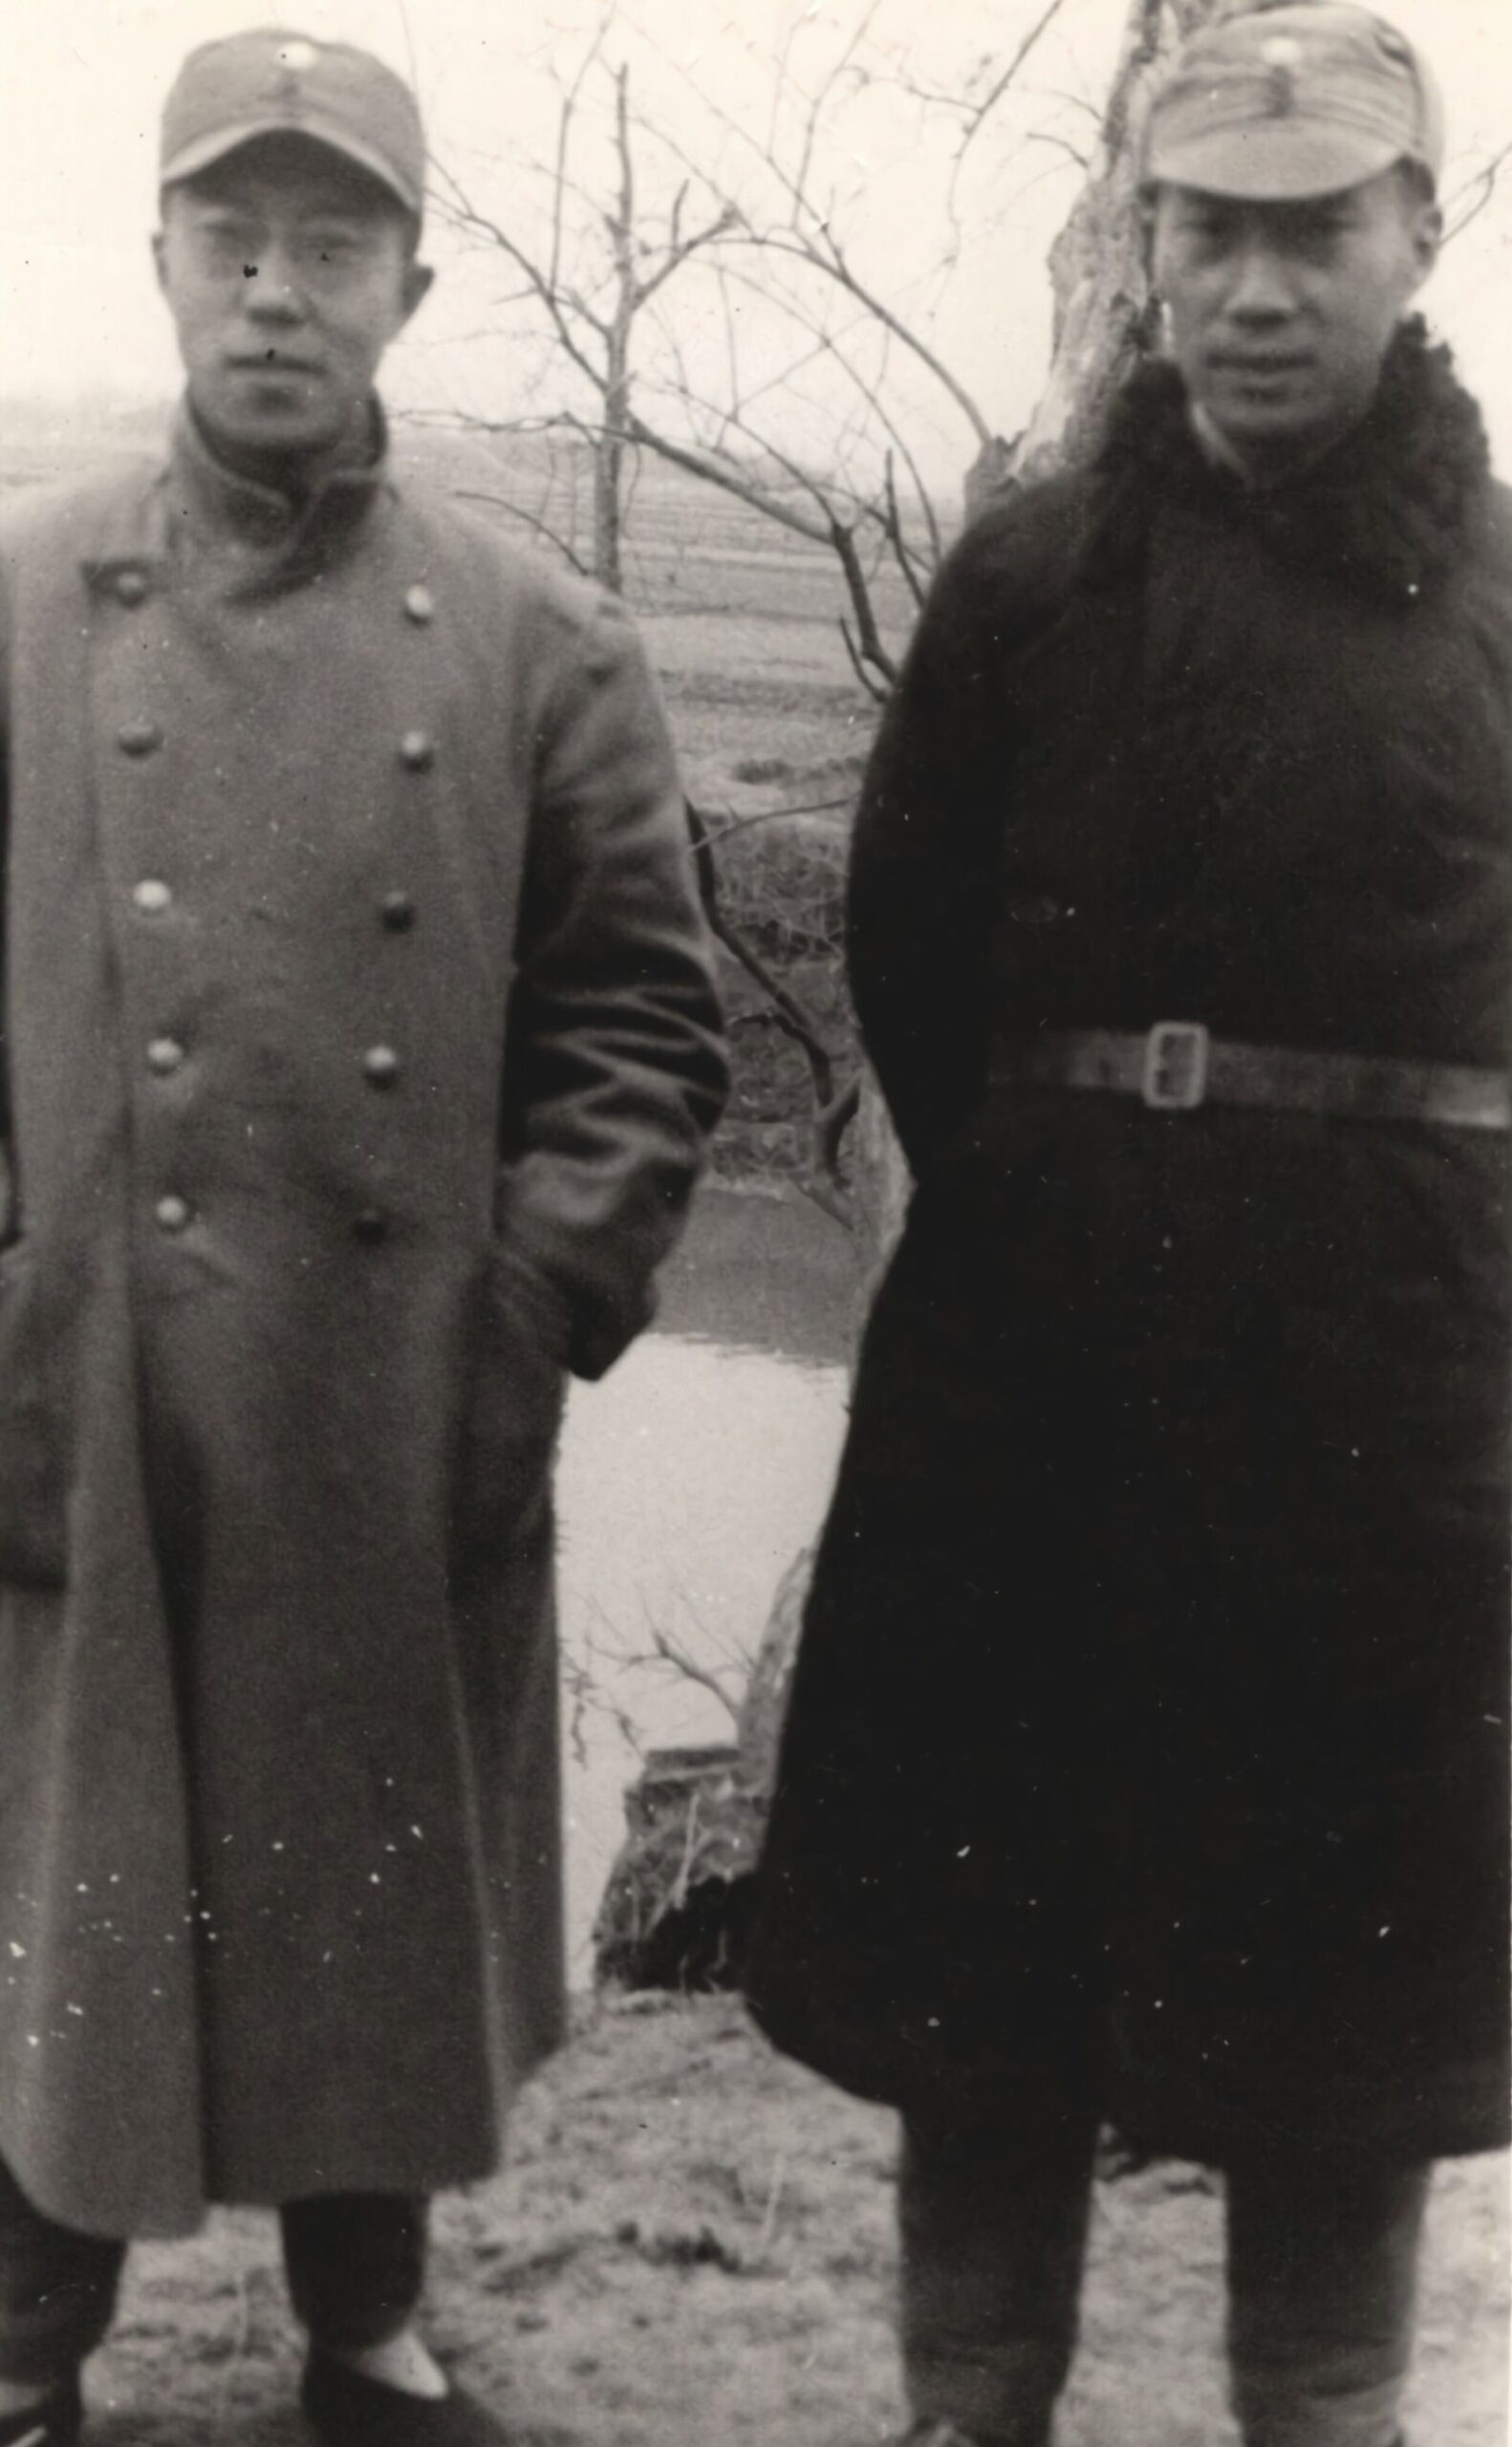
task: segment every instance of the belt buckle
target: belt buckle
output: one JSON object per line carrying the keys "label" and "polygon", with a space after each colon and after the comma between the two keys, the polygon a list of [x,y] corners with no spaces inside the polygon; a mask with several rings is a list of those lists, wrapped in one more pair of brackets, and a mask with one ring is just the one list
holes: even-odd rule
{"label": "belt buckle", "polygon": [[1152,1026],[1145,1042],[1140,1094],[1146,1106],[1158,1111],[1190,1111],[1202,1104],[1206,1090],[1210,1046],[1209,1031],[1204,1024],[1170,1021]]}

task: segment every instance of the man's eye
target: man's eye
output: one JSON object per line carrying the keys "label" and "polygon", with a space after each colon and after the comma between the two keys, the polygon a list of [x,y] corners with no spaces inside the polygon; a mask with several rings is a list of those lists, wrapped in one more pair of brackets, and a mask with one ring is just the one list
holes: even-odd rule
{"label": "man's eye", "polygon": [[205,256],[218,263],[254,261],[258,251],[253,232],[234,225],[202,225],[197,234],[198,245]]}
{"label": "man's eye", "polygon": [[1346,207],[1316,211],[1300,217],[1291,226],[1289,234],[1293,244],[1307,248],[1333,245],[1348,233],[1353,225],[1351,216]]}

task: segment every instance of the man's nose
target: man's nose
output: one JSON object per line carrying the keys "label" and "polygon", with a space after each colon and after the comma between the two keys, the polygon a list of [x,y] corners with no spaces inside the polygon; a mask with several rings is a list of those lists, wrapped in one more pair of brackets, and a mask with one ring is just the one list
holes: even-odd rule
{"label": "man's nose", "polygon": [[308,304],[302,269],[293,252],[275,241],[266,243],[260,250],[255,264],[245,268],[247,310],[258,320],[295,320],[306,312]]}
{"label": "man's nose", "polygon": [[1286,265],[1271,247],[1254,246],[1246,249],[1238,265],[1227,301],[1229,314],[1246,321],[1271,321],[1288,316],[1294,310],[1295,298]]}

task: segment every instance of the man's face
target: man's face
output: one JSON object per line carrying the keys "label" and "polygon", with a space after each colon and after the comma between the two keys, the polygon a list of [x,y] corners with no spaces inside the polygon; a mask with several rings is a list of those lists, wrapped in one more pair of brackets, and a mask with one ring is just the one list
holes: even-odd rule
{"label": "man's face", "polygon": [[207,434],[232,455],[275,461],[318,456],[353,431],[386,347],[423,296],[431,275],[412,259],[407,220],[380,184],[326,147],[297,135],[274,135],[251,141],[165,196],[162,229],[153,244],[160,284],[174,319],[192,402]]}
{"label": "man's face", "polygon": [[1157,190],[1153,229],[1153,280],[1168,308],[1170,347],[1193,401],[1238,453],[1258,465],[1306,455],[1348,428],[1369,407],[1401,312],[1436,261],[1440,227],[1437,208],[1396,169],[1334,194],[1285,202],[1239,200],[1169,184]]}

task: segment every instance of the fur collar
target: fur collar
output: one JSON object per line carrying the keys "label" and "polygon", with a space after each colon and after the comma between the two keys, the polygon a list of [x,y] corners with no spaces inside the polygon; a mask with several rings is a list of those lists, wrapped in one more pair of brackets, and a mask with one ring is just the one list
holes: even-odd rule
{"label": "fur collar", "polygon": [[1149,362],[1134,373],[1114,401],[1099,458],[1085,567],[1094,582],[1142,560],[1152,504],[1158,494],[1195,499],[1264,529],[1278,553],[1326,570],[1370,594],[1407,603],[1436,590],[1471,551],[1475,509],[1489,481],[1489,453],[1479,408],[1457,380],[1449,349],[1430,344],[1424,321],[1416,315],[1403,325],[1388,353],[1375,401],[1360,423],[1297,478],[1271,488],[1252,491],[1206,458],[1192,432],[1181,378],[1168,362]]}

